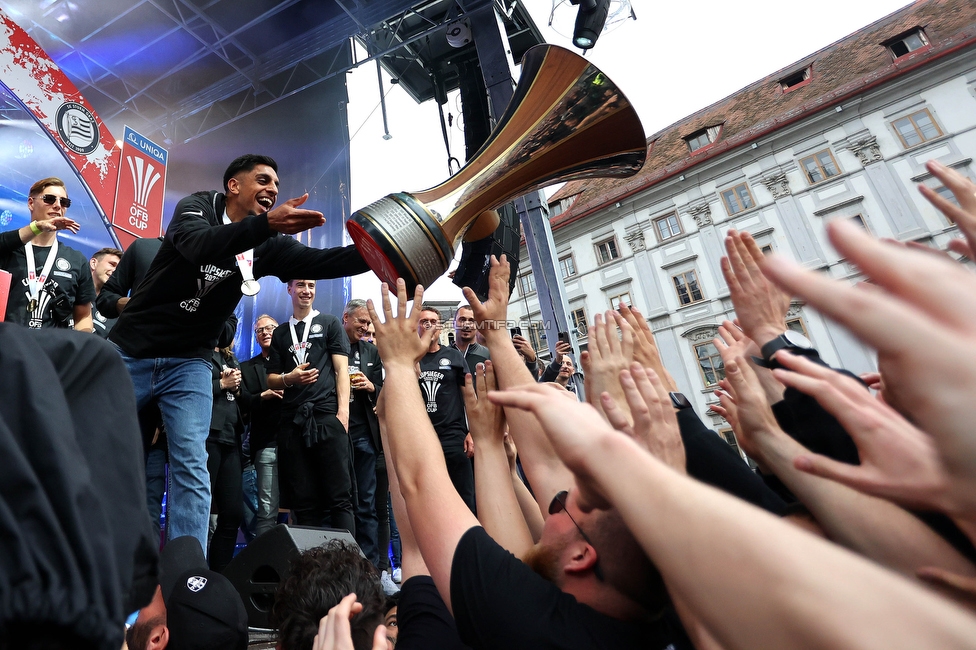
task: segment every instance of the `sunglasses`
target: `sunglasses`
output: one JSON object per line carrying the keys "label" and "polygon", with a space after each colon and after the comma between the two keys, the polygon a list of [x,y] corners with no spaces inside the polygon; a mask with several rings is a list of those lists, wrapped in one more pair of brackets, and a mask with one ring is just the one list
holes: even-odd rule
{"label": "sunglasses", "polygon": [[65,209],[69,208],[71,204],[71,200],[66,197],[59,197],[55,195],[51,194],[45,194],[40,197],[44,203],[48,205],[52,205],[56,202],[60,201],[60,206]]}
{"label": "sunglasses", "polygon": [[[562,490],[555,495],[550,503],[548,511],[551,516],[561,511],[565,512],[575,526],[586,543],[595,548],[594,544],[569,512],[566,506],[567,490]],[[603,582],[604,578],[598,559],[593,566],[594,575],[599,581]]]}

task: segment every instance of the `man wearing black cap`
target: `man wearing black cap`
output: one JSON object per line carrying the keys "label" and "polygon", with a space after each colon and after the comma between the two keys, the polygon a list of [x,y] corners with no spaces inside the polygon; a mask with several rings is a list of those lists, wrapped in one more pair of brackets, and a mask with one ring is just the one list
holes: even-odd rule
{"label": "man wearing black cap", "polygon": [[187,536],[169,541],[160,556],[160,586],[151,604],[141,610],[135,624],[127,631],[126,639],[129,650],[195,650],[242,650],[247,647],[248,639],[247,615],[239,594],[229,580],[220,574],[209,570],[199,542],[194,537]]}

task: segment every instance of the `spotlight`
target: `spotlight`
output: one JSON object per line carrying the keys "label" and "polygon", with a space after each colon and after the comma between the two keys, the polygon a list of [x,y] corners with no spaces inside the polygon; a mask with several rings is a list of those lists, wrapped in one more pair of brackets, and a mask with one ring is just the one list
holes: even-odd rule
{"label": "spotlight", "polygon": [[609,10],[610,0],[569,0],[574,4],[579,4],[573,38],[574,45],[584,51],[593,48],[605,26]]}

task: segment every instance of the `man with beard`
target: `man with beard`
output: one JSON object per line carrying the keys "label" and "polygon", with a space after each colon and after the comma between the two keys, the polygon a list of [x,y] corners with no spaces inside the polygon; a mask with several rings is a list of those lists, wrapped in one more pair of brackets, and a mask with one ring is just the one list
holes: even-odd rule
{"label": "man with beard", "polygon": [[108,339],[117,345],[132,375],[139,408],[155,399],[159,403],[169,448],[171,489],[168,495],[167,535],[171,538],[190,534],[207,546],[211,494],[205,442],[208,435],[212,405],[210,356],[227,321],[244,293],[254,295],[260,287],[256,278],[272,275],[286,281],[299,277],[323,279],[353,275],[370,270],[354,247],[312,249],[287,236],[324,224],[322,213],[301,208],[309,195],[293,198],[276,207],[279,183],[276,163],[271,157],[248,154],[233,160],[223,175],[224,193],[213,191],[196,193],[180,201],[163,241],[145,277],[127,303]]}
{"label": "man with beard", "polygon": [[[435,585],[453,614],[462,640],[475,648],[666,648],[674,637],[669,623],[660,618],[668,597],[658,575],[615,511],[580,511],[571,473],[564,490],[554,492],[539,544],[528,556],[548,580],[514,557],[489,536],[453,489],[416,381],[415,364],[426,354],[435,330],[427,328],[418,339],[415,332],[428,313],[419,308],[424,289],[418,286],[412,311],[408,317],[405,285],[399,280],[396,317],[391,307],[388,292],[384,287],[383,318],[370,309],[386,374],[379,410],[396,409],[393,417],[386,417],[389,449],[416,538]],[[514,490],[499,492],[497,501],[481,507],[520,512]],[[502,365],[525,368],[513,346]],[[504,290],[502,279],[492,268],[493,289]]]}

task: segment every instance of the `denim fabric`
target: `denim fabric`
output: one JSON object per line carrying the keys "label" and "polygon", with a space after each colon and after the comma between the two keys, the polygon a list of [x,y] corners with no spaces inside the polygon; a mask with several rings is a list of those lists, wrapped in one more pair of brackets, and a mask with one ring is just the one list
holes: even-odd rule
{"label": "denim fabric", "polygon": [[119,350],[129,371],[135,389],[137,408],[141,408],[154,399],[158,402],[167,435],[170,466],[170,490],[167,497],[167,539],[190,535],[199,539],[202,548],[206,548],[211,500],[210,476],[207,467],[206,440],[208,436],[212,407],[212,379],[210,361],[197,358],[161,358],[139,359],[130,357]]}
{"label": "denim fabric", "polygon": [[364,555],[376,566],[380,566],[380,553],[378,543],[378,520],[375,507],[376,479],[376,453],[372,442],[368,436],[353,438],[354,464],[355,479],[358,489],[358,498],[355,505],[356,539]]}

